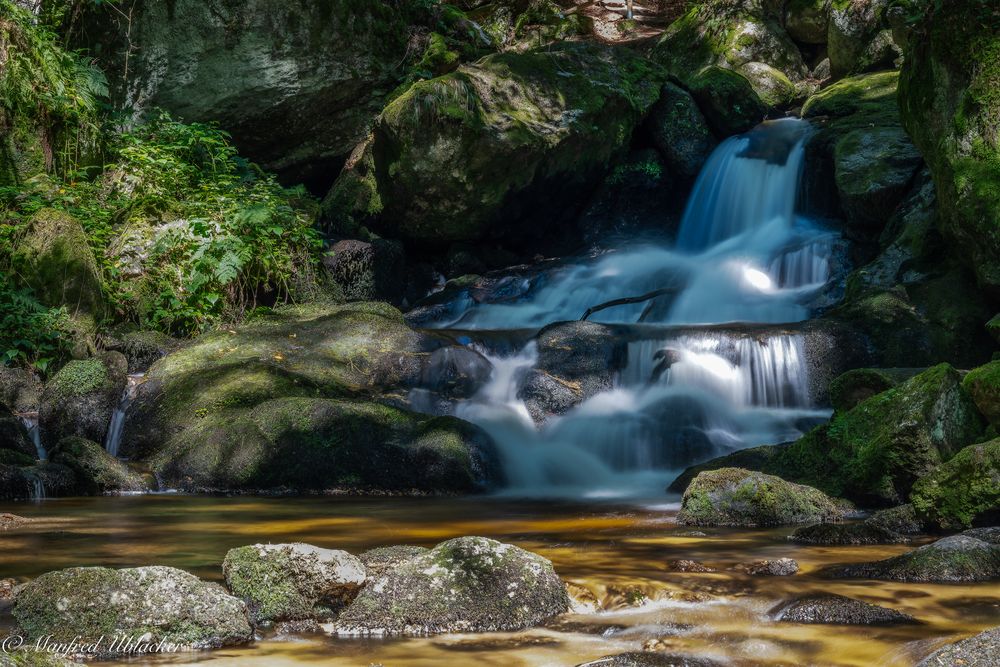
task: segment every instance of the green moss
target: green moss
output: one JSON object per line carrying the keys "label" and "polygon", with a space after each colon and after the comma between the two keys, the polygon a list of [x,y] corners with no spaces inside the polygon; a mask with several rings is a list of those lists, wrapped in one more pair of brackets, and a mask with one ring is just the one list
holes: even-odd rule
{"label": "green moss", "polygon": [[226,555],[223,566],[227,584],[232,593],[247,602],[252,621],[255,625],[268,621],[312,618],[318,613],[312,604],[316,601],[305,599],[295,585],[294,570],[295,565],[291,556],[278,549],[263,553],[255,546],[246,546],[230,550]]}
{"label": "green moss", "polygon": [[856,126],[872,125],[899,125],[899,109],[896,98],[899,72],[889,71],[848,77],[830,86],[810,97],[803,107],[802,114],[806,119],[827,116],[847,121]]}
{"label": "green moss", "polygon": [[883,369],[863,368],[851,370],[839,376],[832,381],[830,387],[830,397],[834,409],[839,412],[850,410],[863,400],[894,387],[898,380]]}
{"label": "green moss", "polygon": [[1000,438],[986,443],[967,447],[916,483],[910,495],[910,499],[917,513],[921,518],[942,529],[956,529],[967,528],[980,519],[990,522],[1000,518]]}
{"label": "green moss", "polygon": [[60,397],[83,396],[107,387],[111,380],[107,367],[100,359],[93,358],[85,360],[73,360],[66,364],[51,380],[47,388]]}
{"label": "green moss", "polygon": [[747,131],[757,125],[767,115],[767,107],[755,91],[747,78],[737,72],[717,66],[704,68],[690,83],[690,91],[715,132],[723,137]]}
{"label": "green moss", "polygon": [[970,394],[981,412],[995,428],[1000,428],[1000,360],[996,360],[973,370],[963,379],[963,386]]}

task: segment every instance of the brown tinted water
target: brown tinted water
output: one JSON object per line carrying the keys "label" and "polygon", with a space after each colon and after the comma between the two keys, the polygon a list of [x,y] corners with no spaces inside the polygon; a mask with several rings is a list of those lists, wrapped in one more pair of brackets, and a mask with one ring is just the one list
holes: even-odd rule
{"label": "brown tinted water", "polygon": [[[937,645],[1000,624],[1000,584],[954,586],[862,581],[828,581],[815,576],[816,570],[828,564],[890,557],[913,547],[905,545],[849,547],[801,546],[786,541],[790,528],[766,530],[703,529],[704,537],[676,525],[674,508],[513,502],[490,499],[224,498],[158,495],[129,497],[52,500],[31,504],[0,504],[0,509],[35,519],[29,526],[0,534],[0,577],[29,578],[53,569],[89,565],[120,567],[157,564],[179,567],[210,579],[221,580],[221,562],[228,548],[258,542],[300,541],[357,553],[371,547],[405,543],[429,546],[458,535],[482,535],[513,543],[549,557],[563,578],[594,593],[604,611],[570,614],[544,627],[517,633],[443,636],[417,639],[368,640],[336,638],[318,635],[263,640],[244,648],[160,657],[156,664],[210,664],[214,666],[333,665],[438,666],[570,666],[605,655],[649,647],[713,658],[732,665],[832,665],[905,667],[912,665]],[[778,603],[803,593],[836,592],[904,611],[921,620],[921,625],[881,628],[798,625],[773,622],[768,612]],[[750,577],[728,568],[760,558],[796,558],[802,570],[793,577]],[[670,571],[667,563],[681,558],[699,560],[718,569],[717,573],[695,574]]]}

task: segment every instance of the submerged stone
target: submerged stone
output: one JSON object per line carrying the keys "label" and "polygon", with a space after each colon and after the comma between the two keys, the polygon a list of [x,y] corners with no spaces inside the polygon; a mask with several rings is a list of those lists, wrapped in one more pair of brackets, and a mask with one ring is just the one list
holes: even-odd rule
{"label": "submerged stone", "polygon": [[840,595],[830,594],[821,594],[802,597],[790,602],[780,605],[771,611],[777,621],[790,623],[882,626],[917,622],[912,616],[898,611]]}
{"label": "submerged stone", "polygon": [[947,645],[931,654],[920,662],[916,667],[940,667],[954,665],[964,667],[997,667],[1000,651],[1000,627],[996,627],[973,636]]}
{"label": "submerged stone", "polygon": [[404,562],[368,584],[357,598],[337,619],[334,633],[341,635],[423,635],[454,632],[512,631],[530,627],[569,609],[569,599],[565,587],[547,559],[512,545],[481,537],[462,537],[445,542]]}
{"label": "submerged stone", "polygon": [[799,569],[799,565],[794,559],[786,558],[760,560],[742,566],[743,571],[752,576],[790,576],[796,574]]}

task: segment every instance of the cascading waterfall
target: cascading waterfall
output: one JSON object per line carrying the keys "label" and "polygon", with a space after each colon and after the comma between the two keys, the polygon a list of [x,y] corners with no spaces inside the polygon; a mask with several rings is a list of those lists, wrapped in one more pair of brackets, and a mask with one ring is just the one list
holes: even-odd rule
{"label": "cascading waterfall", "polygon": [[39,416],[37,412],[32,412],[28,413],[19,413],[17,416],[24,426],[36,450],[38,460],[43,461],[47,460],[47,452],[41,441],[41,435],[39,421]]}
{"label": "cascading waterfall", "polygon": [[117,457],[119,452],[122,435],[124,428],[126,413],[130,404],[135,397],[139,386],[144,378],[144,374],[130,374],[127,379],[127,383],[118,405],[112,414],[106,438],[105,449],[111,455]]}
{"label": "cascading waterfall", "polygon": [[455,414],[484,427],[497,442],[511,494],[604,497],[659,495],[675,473],[693,463],[743,447],[792,440],[830,414],[815,407],[810,397],[803,338],[799,334],[749,334],[745,328],[710,326],[728,323],[793,323],[809,317],[810,301],[830,279],[833,233],[794,212],[809,124],[791,119],[765,123],[748,134],[725,141],[716,149],[698,178],[673,248],[647,245],[612,251],[594,260],[563,266],[538,279],[520,299],[497,303],[456,300],[438,325],[471,331],[535,328],[555,321],[579,319],[588,308],[617,299],[655,294],[654,298],[605,308],[590,318],[595,321],[670,325],[661,334],[627,344],[627,360],[611,389],[591,397],[567,412],[536,426],[519,394],[525,379],[535,366],[537,353],[533,342],[515,354],[487,355],[494,367],[491,379],[474,397],[456,406]]}

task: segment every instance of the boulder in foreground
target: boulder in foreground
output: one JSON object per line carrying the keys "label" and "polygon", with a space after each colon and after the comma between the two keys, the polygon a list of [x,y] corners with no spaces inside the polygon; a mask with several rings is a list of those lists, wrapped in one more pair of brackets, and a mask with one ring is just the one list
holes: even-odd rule
{"label": "boulder in foreground", "polygon": [[450,632],[512,631],[530,627],[569,609],[569,599],[564,585],[547,559],[512,545],[481,537],[461,537],[444,542],[427,552],[416,556],[368,584],[353,603],[338,617],[334,632],[340,635],[426,635]]}
{"label": "boulder in foreground", "polygon": [[996,667],[1000,653],[1000,627],[996,627],[960,641],[942,647],[920,662],[916,667],[941,667],[954,665],[964,667]]}
{"label": "boulder in foreground", "polygon": [[13,616],[30,641],[49,636],[54,644],[75,641],[91,644],[104,636],[105,648],[115,635],[147,636],[152,643],[163,641],[194,649],[205,649],[245,643],[253,639],[245,603],[228,594],[219,584],[208,583],[184,571],[168,567],[154,566],[118,570],[100,567],[80,567],[46,573],[26,585],[17,596],[13,609]]}

